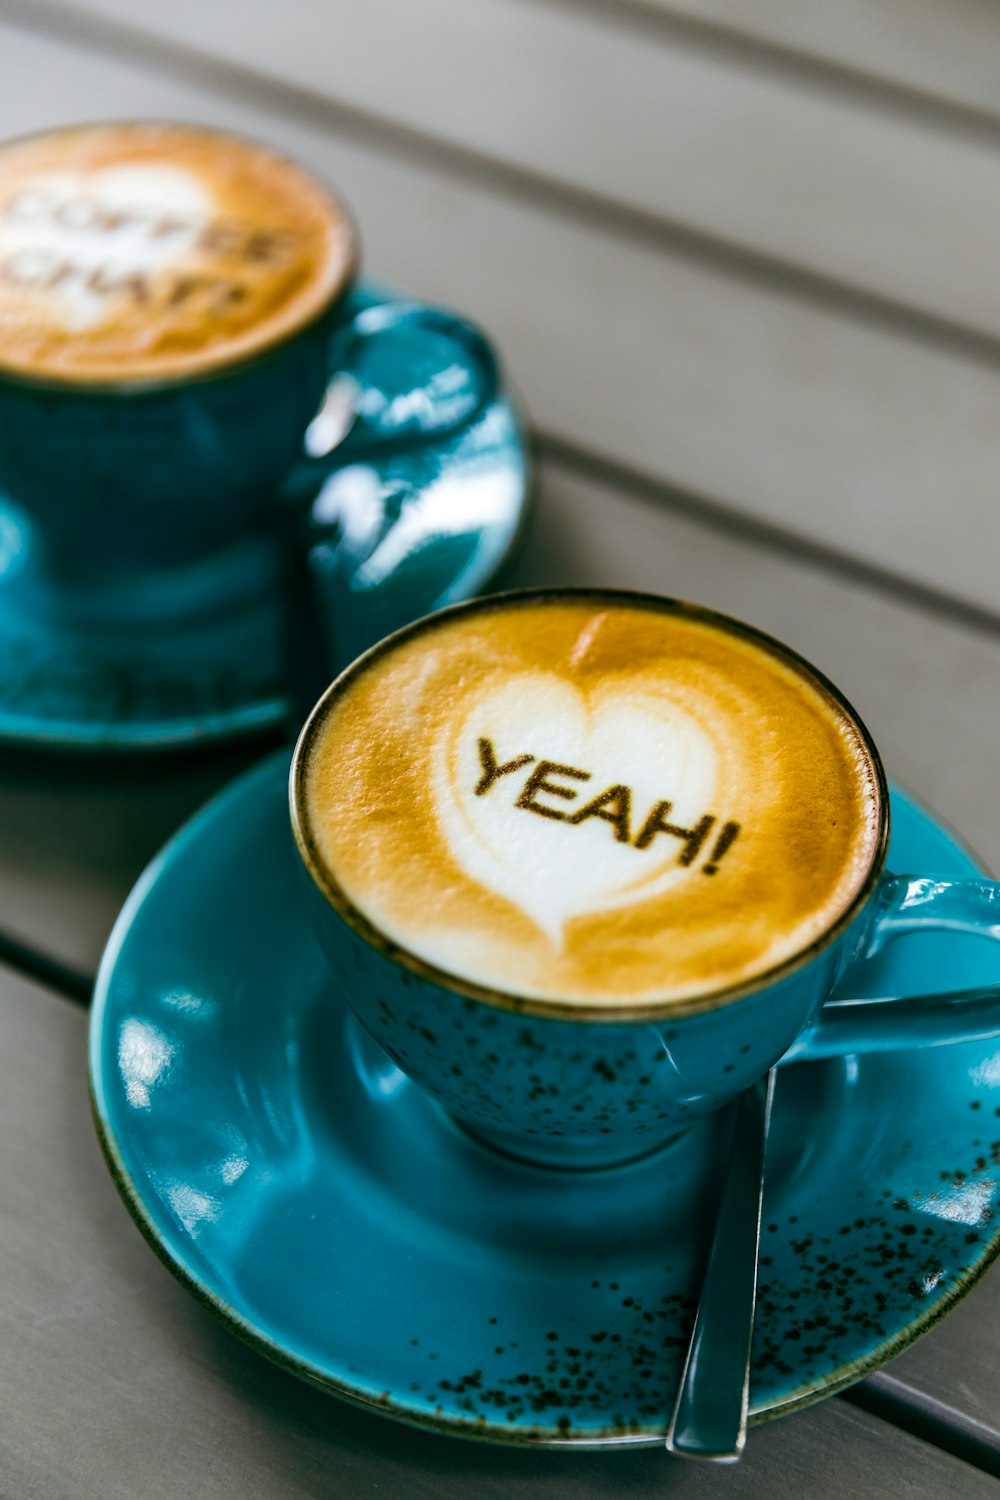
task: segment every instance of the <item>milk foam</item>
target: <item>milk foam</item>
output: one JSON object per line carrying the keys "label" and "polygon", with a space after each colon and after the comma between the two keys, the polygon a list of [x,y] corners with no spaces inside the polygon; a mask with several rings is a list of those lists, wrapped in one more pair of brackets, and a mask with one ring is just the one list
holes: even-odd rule
{"label": "milk foam", "polygon": [[30,180],[9,204],[7,213],[0,219],[0,260],[8,269],[8,277],[29,289],[52,277],[54,267],[65,268],[51,289],[50,318],[69,333],[88,329],[115,315],[115,305],[94,283],[123,285],[131,275],[150,280],[174,263],[179,266],[192,251],[200,229],[219,211],[210,192],[191,172],[165,165],[112,167],[86,176],[72,173],[42,174]]}
{"label": "milk foam", "polygon": [[[674,836],[660,836],[641,851],[635,845],[650,812],[670,791],[670,824],[695,826],[713,803],[718,780],[716,747],[704,724],[647,685],[597,687],[587,694],[554,673],[525,673],[483,694],[461,721],[443,723],[432,751],[435,804],[449,854],[471,879],[517,906],[559,947],[565,923],[573,917],[647,900],[679,882],[696,878],[696,866],[678,863],[684,848]],[[550,771],[525,801],[524,788],[546,759],[580,774]],[[517,767],[488,780],[490,762]],[[594,802],[610,792],[602,806]]]}
{"label": "milk foam", "polygon": [[176,125],[123,123],[78,127],[14,141],[0,148],[0,369],[83,382],[196,374],[256,353],[287,336],[326,309],[349,281],[356,255],[352,228],[338,204],[297,166],[263,147],[216,132]]}
{"label": "milk foam", "polygon": [[668,1005],[744,985],[803,952],[841,919],[867,880],[883,836],[880,775],[864,735],[841,704],[804,667],[721,621],[655,602],[602,605],[559,598],[498,600],[428,622],[353,671],[331,696],[308,734],[296,791],[298,818],[324,878],[396,945],[460,979],[525,998],[604,1007],[633,1001]]}

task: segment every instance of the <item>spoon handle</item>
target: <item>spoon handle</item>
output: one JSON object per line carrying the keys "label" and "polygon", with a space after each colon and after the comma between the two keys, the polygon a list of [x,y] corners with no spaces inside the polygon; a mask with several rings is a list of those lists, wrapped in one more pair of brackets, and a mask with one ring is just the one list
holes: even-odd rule
{"label": "spoon handle", "polygon": [[723,1463],[740,1459],[746,1440],[749,1393],[749,1368],[755,1304],[765,1155],[775,1081],[773,1068],[764,1085],[747,1089],[732,1107],[735,1115],[731,1154],[698,1308],[675,1406],[666,1437],[666,1448],[677,1455]]}

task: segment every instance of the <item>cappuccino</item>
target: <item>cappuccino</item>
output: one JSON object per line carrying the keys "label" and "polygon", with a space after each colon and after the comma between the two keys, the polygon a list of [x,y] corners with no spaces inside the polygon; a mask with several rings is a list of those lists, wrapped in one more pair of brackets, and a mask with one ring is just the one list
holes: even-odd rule
{"label": "cappuccino", "polygon": [[356,258],[355,235],[346,214],[322,188],[290,161],[263,147],[222,133],[178,125],[121,123],[83,126],[18,140],[0,147],[0,372],[83,384],[188,379],[255,356],[308,324],[333,303],[350,281]]}
{"label": "cappuccino", "polygon": [[392,638],[356,663],[329,692],[306,727],[294,793],[297,827],[314,874],[349,920],[353,909],[389,943],[458,981],[521,998],[589,1006],[684,1001],[746,987],[796,958],[840,923],[857,899],[877,859],[884,830],[881,775],[868,737],[842,700],[801,661],[767,638],[705,610],[640,596],[568,592],[503,597],[436,616]]}

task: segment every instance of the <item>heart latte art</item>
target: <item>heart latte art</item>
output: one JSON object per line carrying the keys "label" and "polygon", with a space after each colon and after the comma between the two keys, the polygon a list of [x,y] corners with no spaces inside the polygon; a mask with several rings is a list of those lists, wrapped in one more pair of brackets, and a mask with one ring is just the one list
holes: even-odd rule
{"label": "heart latte art", "polygon": [[126,124],[82,126],[19,140],[0,148],[0,370],[78,382],[165,378],[201,373],[261,351],[320,314],[346,284],[354,258],[353,234],[341,210],[303,171],[274,153],[241,139],[187,126]]}
{"label": "heart latte art", "polygon": [[617,1001],[677,1001],[745,983],[790,959],[827,931],[849,907],[872,865],[880,827],[878,776],[862,733],[839,702],[793,658],[725,621],[664,602],[517,596],[433,619],[363,660],[328,697],[311,729],[298,795],[298,819],[332,889],[394,943],[457,978],[520,996],[607,1007]]}
{"label": "heart latte art", "polygon": [[[595,687],[589,695],[556,674],[540,672],[519,675],[486,693],[458,725],[443,724],[432,755],[434,799],[441,830],[451,856],[471,879],[513,903],[560,947],[566,922],[575,917],[643,902],[689,877],[717,819],[710,812],[718,785],[717,753],[709,735],[693,716],[672,704],[667,694]],[[558,757],[548,760],[539,748]]]}

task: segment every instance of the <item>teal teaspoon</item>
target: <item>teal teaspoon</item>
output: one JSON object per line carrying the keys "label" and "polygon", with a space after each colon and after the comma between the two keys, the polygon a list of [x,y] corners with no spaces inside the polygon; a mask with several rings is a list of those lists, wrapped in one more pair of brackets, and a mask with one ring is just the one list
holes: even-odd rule
{"label": "teal teaspoon", "polygon": [[756,1295],[762,1197],[766,1148],[775,1083],[773,1068],[762,1085],[746,1090],[733,1105],[734,1121],[731,1153],[695,1322],[675,1405],[666,1437],[666,1450],[681,1456],[721,1463],[738,1462],[745,1446],[749,1399],[749,1367]]}

